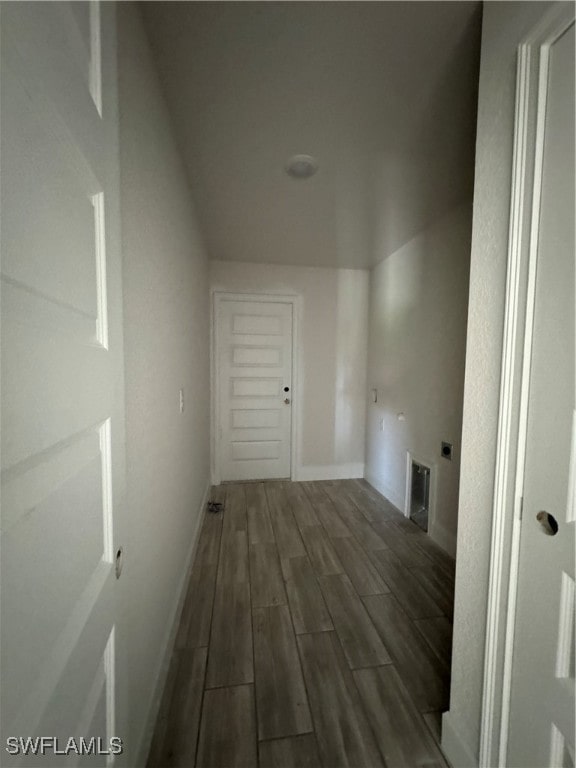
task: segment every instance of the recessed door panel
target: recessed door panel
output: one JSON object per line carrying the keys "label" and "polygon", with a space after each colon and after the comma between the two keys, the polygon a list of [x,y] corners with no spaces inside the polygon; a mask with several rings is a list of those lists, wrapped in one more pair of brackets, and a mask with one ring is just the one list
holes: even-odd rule
{"label": "recessed door panel", "polygon": [[277,429],[280,425],[282,413],[280,409],[233,409],[231,412],[231,425],[232,429]]}

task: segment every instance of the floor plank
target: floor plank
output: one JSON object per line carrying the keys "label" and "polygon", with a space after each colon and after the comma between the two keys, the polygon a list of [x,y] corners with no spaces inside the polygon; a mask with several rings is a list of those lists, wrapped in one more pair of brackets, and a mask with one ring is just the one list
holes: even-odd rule
{"label": "floor plank", "polygon": [[455,576],[455,560],[438,545],[434,542],[428,534],[416,527],[415,535],[411,537],[415,539],[420,549],[425,553],[429,560],[437,566],[450,581],[454,584]]}
{"label": "floor plank", "polygon": [[252,607],[261,607],[279,605],[286,605],[287,599],[277,549],[275,543],[258,543],[250,546],[250,580]]}
{"label": "floor plank", "polygon": [[209,642],[211,626],[216,580],[217,564],[194,564],[191,575],[189,586],[182,613],[175,644],[176,650],[188,649],[207,646]]}
{"label": "floor plank", "polygon": [[393,551],[405,567],[420,566],[427,566],[431,565],[431,560],[419,545],[419,541],[417,536],[408,536],[398,527],[392,522],[374,523],[373,526],[382,539],[386,542],[387,546]]}
{"label": "floor plank", "polygon": [[298,483],[304,491],[313,505],[314,506],[326,499],[326,495],[322,489],[319,481],[306,481]]}
{"label": "floor plank", "polygon": [[176,662],[175,680],[170,699],[170,705],[166,715],[167,724],[160,749],[156,756],[156,764],[149,763],[149,768],[185,768],[189,768],[195,765],[196,750],[205,676],[207,653],[207,648],[198,648],[190,651],[181,651],[175,656]]}
{"label": "floor plank", "polygon": [[257,747],[253,691],[251,684],[239,686],[219,688],[205,691],[197,759],[197,768],[254,768],[257,764]]}
{"label": "floor plank", "polygon": [[318,768],[321,764],[315,735],[311,733],[298,736],[262,742],[259,745],[259,768]]}
{"label": "floor plank", "polygon": [[[225,484],[211,491],[210,500],[224,502],[224,512],[204,516],[147,768],[194,767],[194,749],[198,754],[198,766],[267,766],[308,766],[369,768],[384,764],[383,750],[391,766],[405,753],[403,765],[444,765],[435,761],[441,749],[425,763],[421,723],[435,740],[442,710],[447,708],[449,685],[449,645],[454,585],[454,563],[424,532],[414,530],[395,508],[362,480],[295,483],[280,481]],[[407,723],[414,718],[414,706],[422,715],[414,724],[416,744],[407,744]],[[397,723],[395,736],[385,736],[380,723]],[[414,704],[411,712],[404,692],[394,677],[395,669]],[[390,712],[391,700],[398,711]]]}
{"label": "floor plank", "polygon": [[351,498],[368,520],[370,522],[386,522],[396,520],[403,515],[396,507],[374,490],[370,491],[362,484],[367,481],[361,480],[354,480],[350,482],[348,493]]}
{"label": "floor plank", "polygon": [[285,482],[282,486],[286,494],[292,510],[293,515],[300,530],[302,533],[307,527],[320,525],[320,522],[306,493],[299,483]]}
{"label": "floor plank", "polygon": [[409,535],[417,535],[423,531],[408,517],[402,516],[401,518],[394,521],[396,526],[400,528],[404,534]]}
{"label": "floor plank", "polygon": [[[175,644],[177,650],[207,646],[209,642],[217,569],[224,515],[206,512],[203,521],[181,616]],[[216,493],[215,488],[211,494],[211,500],[223,503],[225,499],[225,493],[220,486],[220,492]]]}
{"label": "floor plank", "polygon": [[451,666],[453,625],[446,617],[435,617],[437,618],[424,619],[415,621],[414,624],[421,633],[441,662],[447,667]]}
{"label": "floor plank", "polygon": [[236,531],[240,531],[247,532],[248,527],[247,523],[245,490],[247,485],[239,483],[226,484],[226,501],[223,516],[223,535]]}
{"label": "floor plank", "polygon": [[317,525],[307,527],[302,530],[302,537],[311,563],[315,573],[318,575],[330,575],[342,573],[344,569],[337,555],[335,550],[326,533],[323,526]]}
{"label": "floor plank", "polygon": [[247,535],[246,531],[239,530],[232,533],[223,532],[220,561],[216,587],[207,676],[207,687],[230,686],[253,682],[253,661],[250,589],[248,570]]}
{"label": "floor plank", "polygon": [[381,594],[390,592],[389,588],[370,560],[366,553],[355,538],[337,538],[332,542],[347,574],[359,595]]}
{"label": "floor plank", "polygon": [[334,627],[323,597],[315,577],[308,556],[285,559],[282,564],[291,614],[296,634],[333,630]]}
{"label": "floor plank", "polygon": [[330,539],[343,536],[348,537],[352,535],[350,529],[347,527],[338,513],[333,503],[324,490],[324,483],[319,482],[315,483],[313,491],[306,490],[312,502],[317,517],[325,529]]}
{"label": "floor plank", "polygon": [[420,582],[426,591],[429,593],[445,615],[451,620],[453,619],[454,595],[454,585],[446,574],[436,565],[433,564],[425,567],[418,567],[410,569],[414,575]]}
{"label": "floor plank", "polygon": [[277,482],[266,483],[266,493],[275,537],[280,557],[287,558],[303,556],[306,552],[295,520],[289,503],[281,483]]}
{"label": "floor plank", "polygon": [[327,489],[327,493],[337,510],[339,515],[347,527],[365,549],[372,550],[387,549],[388,545],[353,502],[342,490],[335,486]]}
{"label": "floor plank", "polygon": [[410,617],[415,619],[441,616],[443,612],[441,607],[437,605],[433,598],[411,571],[404,566],[394,552],[390,550],[383,550],[372,553],[374,564],[385,581]]}
{"label": "floor plank", "polygon": [[256,696],[258,727],[258,737],[262,740],[307,733],[313,730],[289,609],[285,606],[253,609],[253,620]]}
{"label": "floor plank", "polygon": [[164,751],[166,740],[166,732],[169,726],[169,714],[172,707],[172,699],[177,677],[180,654],[179,652],[174,652],[171,658],[167,676],[163,691],[152,740],[147,762],[147,768],[163,768],[164,759]]}
{"label": "floor plank", "polygon": [[275,542],[265,490],[264,483],[251,483],[246,485],[245,491],[249,537],[249,544],[273,543]]}
{"label": "floor plank", "polygon": [[[223,522],[223,513],[216,513],[206,512],[200,533],[194,563],[209,564],[218,564],[221,537]],[[213,497],[213,499],[224,498],[221,496]]]}
{"label": "floor plank", "polygon": [[351,673],[348,669],[335,632],[306,635],[300,635],[297,639],[314,721],[320,757],[323,765],[332,768],[368,767],[375,768],[384,764],[370,727],[365,717]]}
{"label": "floor plank", "polygon": [[388,768],[446,768],[446,764],[431,733],[413,702],[397,671],[392,665],[375,669],[357,670],[353,674],[381,752]]}
{"label": "floor plank", "polygon": [[448,683],[449,671],[437,658],[393,595],[378,595],[363,598],[365,605],[378,631],[391,655],[404,683],[410,692],[420,712],[439,710],[443,711],[447,709],[448,703],[449,687]]}
{"label": "floor plank", "polygon": [[345,655],[351,669],[382,665],[391,662],[391,658],[368,615],[349,578],[344,575],[320,577],[319,582]]}

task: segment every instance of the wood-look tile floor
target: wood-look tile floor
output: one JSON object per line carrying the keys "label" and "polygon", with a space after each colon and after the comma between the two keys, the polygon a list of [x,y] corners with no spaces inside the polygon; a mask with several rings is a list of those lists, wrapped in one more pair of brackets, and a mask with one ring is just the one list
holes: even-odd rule
{"label": "wood-look tile floor", "polygon": [[440,713],[448,707],[454,577],[454,562],[429,537],[363,480],[323,482],[277,482],[228,484],[212,489],[212,500],[224,502],[223,514],[207,514],[202,529],[148,763],[149,768],[308,768],[446,767],[446,763],[438,745]]}

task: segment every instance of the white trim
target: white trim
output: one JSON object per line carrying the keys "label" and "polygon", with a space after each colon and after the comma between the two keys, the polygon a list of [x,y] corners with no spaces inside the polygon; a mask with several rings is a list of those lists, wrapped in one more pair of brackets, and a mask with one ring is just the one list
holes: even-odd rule
{"label": "white trim", "polygon": [[102,40],[100,5],[100,0],[91,0],[89,8],[90,26],[90,53],[89,76],[89,90],[99,115],[102,119],[103,113],[102,86],[102,49],[101,38]]}
{"label": "white trim", "polygon": [[138,766],[143,766],[147,764],[147,760],[167,678],[188,586],[204,519],[211,486],[209,481],[204,491],[198,512],[196,526],[192,536],[191,544],[180,581],[175,602],[168,623],[169,628],[160,656],[161,661],[157,673],[153,691],[143,729],[136,743],[136,751],[137,759],[134,764]]}
{"label": "white trim", "polygon": [[[524,469],[537,256],[549,55],[550,47],[574,20],[573,7],[556,3],[518,47],[517,83],[507,281],[493,514],[487,618],[479,765],[503,768],[506,764],[509,725],[515,606],[517,593],[520,546],[520,517],[524,479]],[[539,53],[539,70],[534,66]]]}
{"label": "white trim", "polygon": [[[116,705],[117,701],[116,684],[116,626],[113,624],[104,652],[105,687],[106,705],[106,736],[109,742],[112,737],[116,736]],[[108,754],[105,765],[110,766],[115,762],[115,754]]]}
{"label": "white trim", "polygon": [[[412,476],[412,465],[414,460],[410,451],[407,451],[406,456],[405,490],[404,504],[402,510],[405,517],[410,518],[411,500]],[[424,464],[424,462],[418,462],[416,463]]]}
{"label": "white trim", "polygon": [[445,712],[442,717],[441,736],[441,747],[450,764],[455,768],[477,768],[478,764],[475,758],[473,751],[463,738],[454,723],[454,718],[450,712]]}
{"label": "white trim", "polygon": [[298,467],[297,476],[299,481],[333,480],[346,479],[356,479],[364,477],[364,463],[349,463],[347,464],[321,465],[307,465]]}
{"label": "white trim", "polygon": [[430,472],[429,500],[428,521],[429,531],[434,527],[436,520],[437,469],[437,464],[424,456],[408,449],[406,456],[406,479],[404,503],[402,507],[404,515],[409,518],[410,516],[412,473],[412,463],[414,462],[429,468]]}
{"label": "white trim", "polygon": [[105,350],[109,349],[108,301],[107,294],[107,258],[105,206],[104,192],[99,192],[91,197],[93,208],[95,240],[96,284],[97,315],[96,324],[96,340]]}
{"label": "white trim", "polygon": [[299,450],[298,437],[300,433],[302,402],[299,378],[300,358],[299,330],[301,326],[302,312],[302,297],[298,295],[268,292],[264,293],[253,292],[249,293],[227,291],[214,288],[210,290],[212,295],[211,308],[210,380],[211,400],[211,428],[210,432],[211,478],[213,485],[219,485],[221,480],[219,453],[218,425],[220,421],[218,391],[219,393],[219,375],[217,363],[218,355],[218,311],[221,300],[256,302],[287,303],[292,305],[292,403],[290,465],[291,463],[290,480],[299,480]]}
{"label": "white trim", "polygon": [[576,522],[576,411],[574,409],[572,419],[572,432],[570,458],[568,489],[566,522]]}

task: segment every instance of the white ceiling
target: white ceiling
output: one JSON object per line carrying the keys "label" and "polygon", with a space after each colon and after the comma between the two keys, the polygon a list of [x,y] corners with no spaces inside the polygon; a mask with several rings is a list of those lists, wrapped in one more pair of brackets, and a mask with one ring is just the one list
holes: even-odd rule
{"label": "white ceiling", "polygon": [[[472,192],[481,6],[474,2],[433,2],[146,2],[141,5],[189,177],[211,259],[323,266],[367,267],[387,256]],[[285,161],[295,153],[309,153],[318,159],[319,172],[309,181],[296,181],[284,173]]]}

